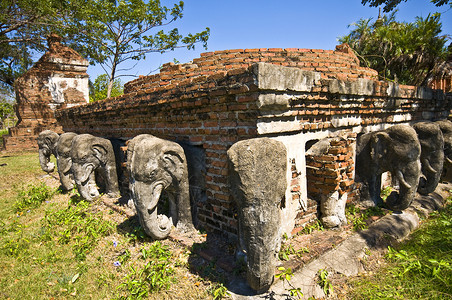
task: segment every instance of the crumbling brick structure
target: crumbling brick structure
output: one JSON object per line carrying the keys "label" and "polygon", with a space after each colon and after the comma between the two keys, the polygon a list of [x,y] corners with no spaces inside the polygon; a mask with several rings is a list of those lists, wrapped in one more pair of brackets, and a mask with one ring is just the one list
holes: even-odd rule
{"label": "crumbling brick structure", "polygon": [[16,127],[10,128],[9,135],[4,136],[4,146],[7,151],[17,151],[33,149],[37,149],[36,136],[42,131],[47,129],[62,133],[62,128],[57,123],[53,112],[58,108],[70,107],[87,103],[89,99],[87,67],[89,63],[74,50],[61,44],[61,38],[55,34],[48,37],[49,50],[40,58],[36,64],[23,75],[15,81],[16,101],[16,113],[18,120]]}
{"label": "crumbling brick structure", "polygon": [[[287,179],[289,183],[282,209],[283,231],[290,234],[294,228],[302,226],[314,218],[317,204],[316,195],[322,194],[329,195],[333,190],[350,199],[355,195],[354,182],[354,161],[355,137],[361,133],[385,128],[394,124],[445,118],[449,113],[452,95],[433,90],[378,81],[376,71],[359,66],[359,61],[347,45],[340,45],[335,51],[300,49],[254,49],[221,51],[205,53],[191,63],[181,65],[165,64],[159,74],[143,77],[126,84],[124,95],[87,105],[57,110],[56,117],[64,130],[106,137],[120,141],[125,149],[126,141],[141,133],[146,133],[180,143],[185,149],[188,162],[196,166],[197,171],[190,174],[196,222],[209,231],[233,234],[237,233],[236,209],[232,202],[228,181],[227,150],[237,141],[258,137],[269,137],[283,142],[287,146],[288,162]],[[313,143],[326,140],[328,152],[322,156],[306,156],[306,151]]]}

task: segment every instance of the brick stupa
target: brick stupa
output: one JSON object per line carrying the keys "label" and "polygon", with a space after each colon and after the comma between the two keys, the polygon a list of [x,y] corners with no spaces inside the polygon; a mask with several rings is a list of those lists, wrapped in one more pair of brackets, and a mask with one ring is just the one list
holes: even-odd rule
{"label": "brick stupa", "polygon": [[58,125],[54,115],[56,109],[84,104],[89,101],[88,78],[87,70],[88,61],[75,51],[61,43],[61,37],[51,34],[48,38],[48,51],[22,76],[15,81],[16,103],[15,108],[18,121],[17,125],[9,130],[9,135],[4,136],[4,148],[8,151],[17,151],[37,149],[36,138],[41,131],[48,129],[60,133],[62,132],[61,126]]}

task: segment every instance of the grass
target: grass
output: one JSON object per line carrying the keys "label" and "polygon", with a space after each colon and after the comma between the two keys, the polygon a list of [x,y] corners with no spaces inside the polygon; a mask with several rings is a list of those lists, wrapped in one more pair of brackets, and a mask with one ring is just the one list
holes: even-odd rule
{"label": "grass", "polygon": [[41,171],[37,153],[20,153],[0,156],[0,262],[0,299],[207,299],[220,298],[225,293],[218,283],[191,273],[188,260],[195,255],[174,242],[168,241],[154,242],[145,236],[135,219],[130,220],[105,206],[100,202],[89,203],[81,200],[75,192],[64,194],[58,192],[57,188],[59,184],[57,180]]}
{"label": "grass", "polygon": [[352,292],[346,298],[353,299],[452,299],[452,202],[449,198],[443,211],[435,213],[414,232],[407,241],[394,248],[389,247],[385,260],[385,267],[372,276],[351,280]]}

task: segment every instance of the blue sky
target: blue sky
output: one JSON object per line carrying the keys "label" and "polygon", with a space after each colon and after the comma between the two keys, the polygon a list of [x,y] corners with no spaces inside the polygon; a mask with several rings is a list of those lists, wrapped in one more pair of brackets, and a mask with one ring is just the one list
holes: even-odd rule
{"label": "blue sky", "polygon": [[[205,27],[209,27],[211,31],[207,51],[200,45],[196,46],[195,50],[179,49],[165,54],[152,53],[144,60],[139,61],[133,69],[127,72],[134,75],[146,75],[161,65],[174,59],[184,63],[200,56],[202,52],[232,49],[259,48],[297,48],[334,49],[338,43],[337,38],[346,34],[352,29],[347,27],[361,18],[378,18],[378,8],[372,8],[361,5],[361,0],[303,0],[288,0],[284,1],[254,0],[185,0],[184,17],[173,24],[184,34],[202,31]],[[442,12],[443,34],[452,35],[452,9],[448,10],[449,6],[436,7],[427,0],[409,0],[398,6],[397,20],[402,21],[413,22],[416,16],[426,17],[429,13]],[[90,66],[88,70],[91,80],[104,71],[98,66]],[[169,7],[176,1],[168,0],[162,0],[163,4]],[[121,77],[123,83],[135,78],[132,77]]]}

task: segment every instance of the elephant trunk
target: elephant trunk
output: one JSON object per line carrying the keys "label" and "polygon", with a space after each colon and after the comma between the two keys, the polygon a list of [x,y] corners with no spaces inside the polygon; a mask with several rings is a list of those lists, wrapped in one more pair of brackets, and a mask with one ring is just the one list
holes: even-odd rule
{"label": "elephant trunk", "polygon": [[60,177],[60,181],[62,186],[63,191],[69,191],[73,189],[74,187],[74,183],[71,171],[71,168],[72,162],[70,157],[66,157],[60,156],[57,159],[58,172]]}
{"label": "elephant trunk", "polygon": [[54,170],[55,165],[54,164],[50,162],[50,155],[49,151],[43,150],[45,149],[40,149],[39,152],[39,159],[42,170],[48,173],[53,172]]}
{"label": "elephant trunk", "polygon": [[420,162],[416,161],[408,165],[404,172],[398,170],[395,175],[399,182],[400,186],[399,193],[393,192],[386,200],[386,206],[390,209],[396,211],[400,211],[408,208],[411,204],[415,196],[418,187],[420,175]]}
{"label": "elephant trunk", "polygon": [[74,178],[76,182],[77,187],[80,194],[85,200],[91,201],[99,196],[99,193],[95,182],[94,171],[94,166],[90,164],[82,165],[77,163],[73,163],[71,168],[73,172]]}
{"label": "elephant trunk", "polygon": [[164,215],[159,215],[157,211],[157,205],[164,187],[164,184],[160,182],[155,183],[150,186],[142,182],[136,181],[132,179],[132,193],[137,212],[140,222],[146,233],[154,239],[160,240],[166,238],[169,234],[172,228],[173,223],[172,219]]}
{"label": "elephant trunk", "polygon": [[118,197],[119,195],[118,178],[114,159],[108,161],[105,167],[106,179],[106,194],[110,197]]}
{"label": "elephant trunk", "polygon": [[78,190],[81,196],[88,201],[92,201],[93,200],[99,196],[99,193],[95,182],[94,173],[90,173],[88,180],[79,184],[77,184]]}
{"label": "elephant trunk", "polygon": [[435,190],[440,180],[441,175],[443,167],[444,157],[443,153],[439,152],[436,159],[431,162],[427,159],[422,160],[422,176],[419,183],[418,192],[423,195],[427,195]]}
{"label": "elephant trunk", "polygon": [[[179,191],[177,204],[178,208],[177,213],[178,213],[177,228],[187,232],[190,231],[195,231],[192,218],[191,209],[189,189],[189,185],[187,180],[182,179],[182,180],[179,184]],[[186,178],[188,177],[183,177]]]}

